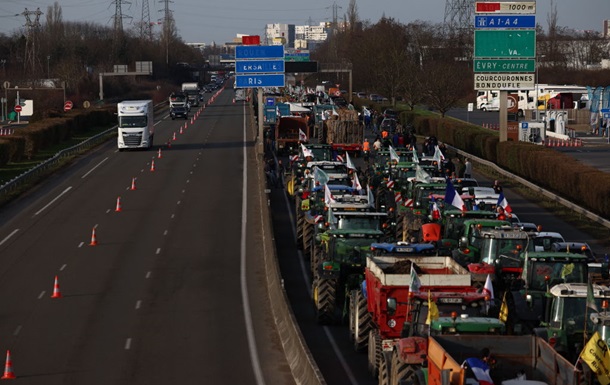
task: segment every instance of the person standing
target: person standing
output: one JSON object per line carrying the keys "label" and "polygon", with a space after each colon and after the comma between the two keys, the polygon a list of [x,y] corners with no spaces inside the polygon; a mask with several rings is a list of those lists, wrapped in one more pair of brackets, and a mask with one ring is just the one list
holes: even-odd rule
{"label": "person standing", "polygon": [[499,181],[497,180],[495,180],[493,185],[492,186],[493,190],[494,188],[495,193],[500,194],[503,190],[502,186],[501,186]]}
{"label": "person standing", "polygon": [[465,158],[464,169],[464,178],[472,178],[472,163],[471,163],[469,158]]}

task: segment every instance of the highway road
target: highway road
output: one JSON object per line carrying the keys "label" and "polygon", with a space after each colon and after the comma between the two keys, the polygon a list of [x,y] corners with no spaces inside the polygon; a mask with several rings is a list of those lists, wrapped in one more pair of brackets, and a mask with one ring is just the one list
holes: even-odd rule
{"label": "highway road", "polygon": [[[328,384],[367,385],[375,385],[379,382],[368,373],[366,353],[357,353],[353,350],[349,337],[347,326],[321,326],[316,323],[311,293],[311,276],[309,272],[309,262],[296,247],[294,223],[294,203],[282,189],[272,189],[270,196],[278,257],[287,293],[303,335],[324,377]],[[505,189],[504,193],[514,211],[523,222],[531,222],[541,225],[544,231],[554,231],[562,233],[567,240],[588,242],[595,252],[602,255],[610,251],[589,235],[556,217],[538,204],[509,189]],[[494,182],[478,173],[475,166],[474,176],[482,186],[491,186]],[[353,159],[358,166],[362,159]]]}
{"label": "highway road", "polygon": [[[225,90],[193,122],[167,119],[157,122],[154,150],[117,152],[115,142],[110,142],[75,160],[72,165],[0,211],[0,356],[10,349],[13,369],[20,384],[189,384],[198,383],[255,385],[272,384],[294,384],[270,312],[264,277],[260,237],[260,184],[248,112],[243,105],[232,104],[233,90]],[[55,275],[63,298],[52,298]],[[94,228],[97,245],[92,246]],[[131,191],[133,177],[136,189]]]}

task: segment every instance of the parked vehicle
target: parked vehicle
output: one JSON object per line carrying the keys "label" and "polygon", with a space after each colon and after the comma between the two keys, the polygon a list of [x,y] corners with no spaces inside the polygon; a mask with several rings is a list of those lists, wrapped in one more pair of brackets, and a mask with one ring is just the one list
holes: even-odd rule
{"label": "parked vehicle", "polygon": [[550,345],[538,336],[487,336],[483,337],[472,335],[448,335],[444,336],[435,336],[428,338],[427,360],[429,368],[416,371],[415,385],[438,384],[461,385],[484,383],[512,385],[523,384],[539,385],[546,384],[576,385],[585,383],[582,372],[554,350]]}

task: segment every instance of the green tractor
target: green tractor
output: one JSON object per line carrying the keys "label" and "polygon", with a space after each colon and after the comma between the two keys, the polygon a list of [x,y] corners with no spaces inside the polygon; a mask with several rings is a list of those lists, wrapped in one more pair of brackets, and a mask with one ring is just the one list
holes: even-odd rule
{"label": "green tractor", "polygon": [[347,294],[352,290],[359,288],[361,283],[364,279],[364,273],[367,255],[371,253],[370,248],[372,243],[379,242],[384,235],[383,231],[377,230],[347,230],[333,229],[319,235],[320,249],[318,266],[313,272],[312,295],[316,313],[317,322],[321,324],[335,324],[343,322],[347,316]]}
{"label": "green tractor", "polygon": [[584,283],[588,281],[588,268],[587,257],[579,254],[552,252],[526,252],[524,257],[520,277],[512,281],[498,280],[497,275],[495,284],[502,281],[506,286],[505,290],[493,288],[498,293],[505,292],[506,306],[508,310],[507,329],[511,334],[531,334],[539,327],[544,318],[551,294],[551,288],[559,284]]}
{"label": "green tractor", "polygon": [[[550,305],[545,308],[544,320],[539,327],[534,330],[535,334],[543,338],[559,353],[571,362],[575,363],[587,340],[585,333],[590,337],[595,331],[599,331],[604,341],[608,341],[610,337],[610,313],[607,313],[608,302],[610,298],[610,288],[595,284],[591,284],[591,295],[594,300],[594,304],[587,304],[588,283],[563,283],[553,286],[550,290]],[[596,311],[594,307],[601,311]]]}

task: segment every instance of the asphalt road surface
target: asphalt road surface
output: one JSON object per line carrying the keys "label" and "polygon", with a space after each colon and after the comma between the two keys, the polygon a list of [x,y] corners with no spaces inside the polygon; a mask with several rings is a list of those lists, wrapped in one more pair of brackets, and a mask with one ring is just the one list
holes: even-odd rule
{"label": "asphalt road surface", "polygon": [[[294,384],[271,318],[260,247],[260,208],[257,204],[260,191],[253,141],[254,130],[249,128],[246,107],[232,103],[233,90],[224,90],[193,122],[165,119],[157,124],[154,150],[117,152],[114,140],[75,160],[73,164],[0,212],[0,355],[10,348],[13,369],[20,383],[28,384],[252,384]],[[62,298],[51,298],[56,275]],[[91,246],[94,228],[97,245]],[[136,190],[130,190],[134,177]]]}

